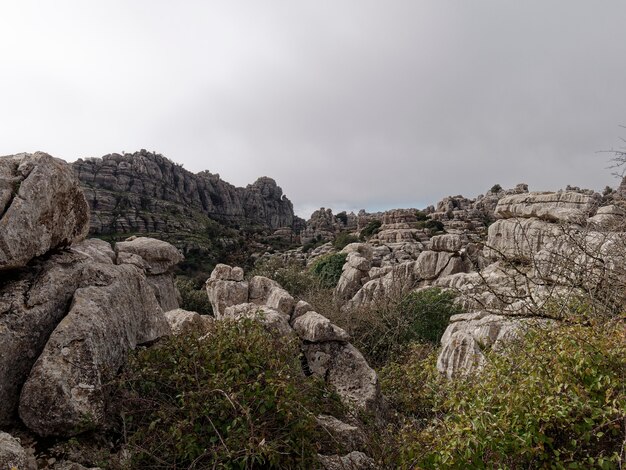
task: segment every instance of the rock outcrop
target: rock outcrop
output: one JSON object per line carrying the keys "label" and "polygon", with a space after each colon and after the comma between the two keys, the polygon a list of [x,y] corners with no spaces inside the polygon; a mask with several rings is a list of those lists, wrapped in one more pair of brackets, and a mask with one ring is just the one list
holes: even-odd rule
{"label": "rock outcrop", "polygon": [[245,281],[241,268],[235,268],[225,265],[217,265],[206,285],[208,295],[217,318],[257,318],[271,330],[282,336],[291,335],[298,337],[301,341],[309,372],[320,376],[333,386],[344,403],[352,408],[369,411],[377,415],[382,407],[382,400],[376,372],[369,366],[361,353],[348,342],[349,338],[346,332],[315,311],[309,304],[303,301],[297,302],[275,281],[259,276],[254,277],[249,281]]}
{"label": "rock outcrop", "polygon": [[25,266],[31,259],[44,254],[53,249],[70,245],[85,238],[89,228],[89,209],[77,180],[66,163],[40,151],[34,154],[22,154],[0,157],[0,271]]}
{"label": "rock outcrop", "polygon": [[9,434],[0,431],[0,469],[6,469],[11,470],[15,469],[20,470],[29,468],[27,454],[20,441]]}
{"label": "rock outcrop", "polygon": [[22,421],[32,430],[42,436],[53,435],[68,436],[101,426],[106,420],[107,399],[104,388],[125,362],[128,352],[140,344],[145,344],[170,333],[170,329],[151,287],[143,275],[135,266],[125,264],[117,266],[99,266],[97,274],[99,283],[75,290],[69,311],[50,336],[43,351],[35,363],[22,389],[19,410]]}
{"label": "rock outcrop", "polygon": [[73,165],[74,171],[80,180],[92,212],[91,233],[97,234],[134,232],[139,233],[203,231],[210,219],[241,226],[257,225],[272,229],[297,225],[299,221],[294,215],[292,203],[283,195],[281,190],[271,178],[263,177],[245,188],[238,188],[220,179],[220,176],[206,171],[194,174],[158,154],[143,150],[132,154],[112,154],[99,158],[79,159]]}
{"label": "rock outcrop", "polygon": [[[122,249],[114,251],[110,244],[101,240],[83,240],[87,232],[89,217],[88,207],[77,181],[68,164],[41,153],[0,158],[0,185],[3,206],[1,240],[3,274],[0,282],[0,426],[16,423],[18,406],[23,423],[40,435],[71,435],[101,424],[106,404],[102,386],[118,371],[130,349],[152,341],[170,331],[155,293],[169,279],[171,289],[175,291],[168,269],[182,258],[173,247],[154,240],[140,240],[141,249],[134,252]],[[157,289],[148,282],[151,275],[160,276]],[[171,254],[169,261],[163,261],[165,251]]]}

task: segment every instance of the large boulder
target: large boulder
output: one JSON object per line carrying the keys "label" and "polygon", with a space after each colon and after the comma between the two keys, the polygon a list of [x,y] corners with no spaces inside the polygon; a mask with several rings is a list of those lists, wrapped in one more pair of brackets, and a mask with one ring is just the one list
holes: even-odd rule
{"label": "large boulder", "polygon": [[31,154],[22,154],[0,157],[0,271],[24,266],[31,260],[48,252],[53,249],[70,245],[84,239],[89,231],[89,207],[78,182],[69,166],[63,161],[41,152]]}
{"label": "large boulder", "polygon": [[534,327],[548,327],[554,324],[554,321],[548,319],[532,317],[515,317],[491,314],[483,311],[454,315],[450,319],[450,323],[441,339],[442,349],[438,357],[437,364],[438,370],[450,378],[471,374],[481,370],[486,363],[485,351],[491,350],[496,352],[503,351],[509,343],[523,338],[525,332]]}
{"label": "large boulder", "polygon": [[535,218],[521,218],[519,219],[508,219],[498,220],[491,225],[488,230],[488,238],[485,251],[486,256],[493,259],[506,258],[513,260],[530,260],[542,249],[564,236],[564,227]]}
{"label": "large boulder", "polygon": [[329,319],[314,311],[310,311],[295,319],[292,323],[292,327],[296,333],[302,340],[310,342],[341,341],[349,341],[349,334],[341,328],[331,323]]}
{"label": "large boulder", "polygon": [[159,275],[167,272],[173,267],[185,259],[178,249],[169,243],[157,239],[145,237],[136,237],[125,241],[116,243],[115,247],[115,251],[119,256],[119,253],[127,253],[139,255],[146,263],[145,270],[150,275]]}
{"label": "large boulder", "polygon": [[581,223],[594,213],[598,203],[598,198],[579,192],[567,191],[565,192],[537,192],[505,196],[499,200],[495,210],[495,215],[500,218],[537,218],[545,221],[554,222]]}
{"label": "large boulder", "polygon": [[195,312],[189,311],[178,308],[165,313],[165,317],[171,330],[172,334],[176,336],[190,334],[205,334],[214,320],[213,317],[206,315],[201,315]]}
{"label": "large boulder", "polygon": [[227,307],[249,302],[249,289],[248,282],[243,280],[243,269],[236,267],[234,268],[230,266],[222,264],[218,264],[214,269],[210,277],[206,282],[206,289],[208,297],[212,306],[213,313],[217,319],[222,317]]}
{"label": "large boulder", "polygon": [[141,344],[147,343],[170,333],[170,328],[143,273],[132,264],[99,268],[99,282],[76,290],[68,313],[54,330],[22,389],[19,410],[22,421],[32,430],[42,436],[71,436],[102,425],[106,421],[107,401],[105,387],[124,363],[130,350]]}
{"label": "large boulder", "polygon": [[103,283],[102,273],[117,270],[113,263],[114,254],[109,243],[96,239],[84,241],[45,259],[37,259],[28,270],[22,268],[0,278],[0,352],[0,425],[8,424],[14,416],[21,388],[37,358],[41,353],[51,333],[66,314],[74,293],[79,287]]}
{"label": "large boulder", "polygon": [[379,387],[377,374],[368,364],[364,357],[352,344],[342,342],[331,341],[327,342],[303,344],[303,350],[309,368],[311,372],[324,378],[337,392],[342,401],[348,406],[354,409],[366,411],[376,414],[380,412],[382,398]]}
{"label": "large boulder", "polygon": [[0,431],[0,469],[8,469],[6,470],[20,469],[18,470],[29,468],[28,463],[28,456],[20,441],[9,434]]}
{"label": "large boulder", "polygon": [[225,319],[232,319],[236,320],[248,318],[257,320],[264,325],[271,331],[279,336],[288,336],[293,335],[293,330],[289,323],[289,316],[268,306],[259,305],[252,303],[243,303],[245,304],[234,305],[226,308],[222,317]]}

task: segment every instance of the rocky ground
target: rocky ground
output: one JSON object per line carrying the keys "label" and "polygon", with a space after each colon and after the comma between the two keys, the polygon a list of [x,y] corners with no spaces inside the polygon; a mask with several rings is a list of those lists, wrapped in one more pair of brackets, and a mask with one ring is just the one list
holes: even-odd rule
{"label": "rocky ground", "polygon": [[[181,299],[173,275],[195,237],[209,251],[224,232],[213,230],[216,223],[234,230],[257,225],[295,249],[276,251],[255,240],[252,245],[256,262],[296,263],[303,271],[335,253],[346,256],[331,297],[342,312],[356,312],[435,287],[454,293],[463,313],[453,315],[440,341],[436,369],[449,380],[479,375],[493,353],[502,354],[531,328],[555,329],[569,318],[563,313],[581,298],[601,299],[593,305],[599,315],[626,303],[624,295],[613,288],[626,280],[624,225],[626,206],[620,192],[605,195],[573,188],[556,192],[532,193],[523,183],[508,191],[497,187],[471,200],[457,195],[422,210],[401,209],[375,214],[333,214],[329,208],[317,210],[306,224],[294,216],[291,203],[272,179],[262,178],[246,188],[236,188],[207,172],[195,175],[161,156],[142,151],[135,154],[109,155],[99,159],[79,160],[71,166],[44,153],[0,157],[0,441],[0,468],[33,468],[80,469],[97,461],[53,457],[49,449],[78,436],[108,432],[114,407],[108,388],[137,346],[151,347],[162,338],[191,334],[203,336],[214,322],[256,319],[278,338],[290,338],[300,345],[303,380],[317,376],[337,395],[352,417],[317,415],[318,424],[343,445],[343,454],[319,453],[319,468],[375,468],[381,463],[364,442],[368,427],[364,414],[384,428],[391,415],[376,372],[347,332],[304,299],[295,297],[276,281],[264,276],[246,276],[241,267],[213,262],[205,287],[213,316],[180,309]],[[123,444],[106,442],[107,460],[123,466],[129,459]],[[121,238],[115,244],[98,238],[87,239],[88,234]],[[179,241],[177,233],[186,233],[182,247],[163,240]],[[161,240],[144,235],[170,234]]]}

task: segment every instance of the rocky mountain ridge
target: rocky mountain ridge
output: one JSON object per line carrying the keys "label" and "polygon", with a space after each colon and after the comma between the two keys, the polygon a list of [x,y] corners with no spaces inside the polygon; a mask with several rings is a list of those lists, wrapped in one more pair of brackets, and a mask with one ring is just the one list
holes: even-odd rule
{"label": "rocky mountain ridge", "polygon": [[269,229],[297,226],[298,219],[293,212],[293,205],[273,179],[264,176],[244,188],[238,188],[222,180],[219,175],[205,171],[194,174],[159,154],[142,150],[131,154],[111,154],[98,158],[79,159],[72,164],[74,171],[81,183],[92,212],[91,234],[97,234],[137,232],[142,233],[179,230],[193,230],[202,225],[202,218],[209,218],[228,225],[239,226],[254,225]]}

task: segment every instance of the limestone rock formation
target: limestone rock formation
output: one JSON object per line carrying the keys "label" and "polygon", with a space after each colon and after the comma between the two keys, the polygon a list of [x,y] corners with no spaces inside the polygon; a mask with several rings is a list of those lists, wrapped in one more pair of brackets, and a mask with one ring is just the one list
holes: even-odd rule
{"label": "limestone rock formation", "polygon": [[496,216],[502,218],[511,218],[518,217],[529,218],[533,217],[551,222],[581,223],[594,213],[599,203],[599,195],[595,197],[579,192],[566,191],[564,192],[538,192],[507,196],[499,200],[495,212]]}
{"label": "limestone rock formation", "polygon": [[25,469],[29,468],[28,461],[28,457],[26,452],[22,446],[19,440],[7,433],[0,431],[0,469],[6,469],[10,470],[17,469]]}
{"label": "limestone rock formation", "polygon": [[441,339],[442,349],[437,360],[437,367],[440,372],[451,378],[462,375],[468,375],[480,370],[486,363],[484,351],[490,349],[496,351],[504,349],[507,343],[522,338],[524,333],[531,327],[546,327],[552,324],[551,320],[536,318],[523,318],[489,314],[485,312],[475,312],[475,313],[455,315],[451,317],[450,324]]}
{"label": "limestone rock formation", "polygon": [[177,336],[191,334],[205,334],[208,328],[214,321],[213,317],[206,315],[201,315],[195,312],[188,311],[183,309],[179,308],[165,312],[165,318],[170,328],[172,335]]}
{"label": "limestone rock formation", "polygon": [[51,435],[70,436],[101,425],[105,421],[107,400],[103,388],[125,362],[128,352],[139,344],[150,342],[171,332],[150,286],[137,268],[128,264],[120,266],[99,269],[99,285],[78,288],[74,293],[70,310],[51,335],[42,353],[36,361],[22,390],[19,409],[21,419],[30,429],[43,436]]}
{"label": "limestone rock formation", "polygon": [[89,208],[78,183],[69,166],[64,162],[41,152],[33,154],[22,154],[0,157],[0,271],[25,266],[31,259],[42,255],[55,248],[67,246],[85,238],[89,228]]}
{"label": "limestone rock formation", "polygon": [[374,460],[367,456],[363,453],[358,451],[354,451],[344,456],[333,455],[331,456],[319,456],[319,460],[324,470],[373,470],[377,468]]}
{"label": "limestone rock formation", "polygon": [[219,175],[204,172],[193,174],[159,154],[142,150],[133,154],[112,154],[99,158],[79,159],[73,165],[74,171],[82,183],[93,216],[91,233],[98,234],[136,232],[140,233],[202,231],[206,229],[205,225],[212,219],[225,223],[241,225],[257,225],[272,229],[297,225],[300,221],[293,215],[293,207],[272,178],[263,177],[245,188],[237,188],[220,179]]}
{"label": "limestone rock formation", "polygon": [[145,267],[147,274],[154,275],[162,274],[167,272],[173,267],[182,261],[184,257],[174,246],[166,242],[152,238],[142,237],[131,237],[125,241],[116,243],[115,248],[116,254],[125,253],[135,254],[141,257],[146,263]]}
{"label": "limestone rock formation", "polygon": [[27,270],[13,271],[0,282],[0,343],[2,347],[0,351],[0,425],[9,424],[13,417],[21,389],[35,361],[41,353],[51,333],[64,316],[76,290],[82,286],[102,284],[100,270],[114,270],[113,261],[115,255],[109,244],[99,240],[87,240],[67,250],[57,253],[44,260],[38,260]]}
{"label": "limestone rock formation", "polygon": [[347,342],[350,336],[341,328],[333,324],[325,317],[312,310],[300,316],[292,322],[292,326],[297,335],[303,340],[310,342],[342,341]]}
{"label": "limestone rock formation", "polygon": [[249,282],[243,280],[243,270],[225,265],[217,265],[207,283],[206,288],[217,318],[256,318],[281,336],[294,335],[301,340],[309,371],[322,377],[335,388],[339,396],[348,406],[377,413],[381,407],[381,396],[376,373],[367,363],[361,353],[348,342],[348,336],[346,332],[315,311],[307,302],[300,301],[296,304],[293,298],[275,281],[259,276],[252,278]]}
{"label": "limestone rock formation", "polygon": [[329,341],[318,343],[304,344],[303,349],[310,370],[315,374],[325,378],[328,383],[333,386],[343,401],[359,410],[363,410],[377,414],[380,412],[380,391],[376,372],[372,369],[359,351],[349,343]]}
{"label": "limestone rock formation", "polygon": [[337,233],[338,233],[345,227],[340,220],[335,217],[331,209],[321,208],[313,212],[310,218],[306,223],[306,227],[301,234],[301,241],[303,245],[313,241],[332,241]]}

